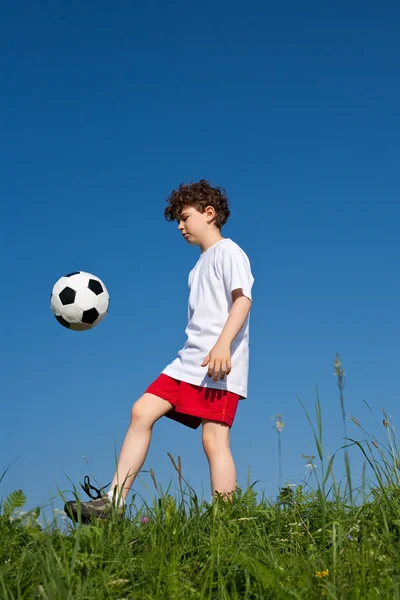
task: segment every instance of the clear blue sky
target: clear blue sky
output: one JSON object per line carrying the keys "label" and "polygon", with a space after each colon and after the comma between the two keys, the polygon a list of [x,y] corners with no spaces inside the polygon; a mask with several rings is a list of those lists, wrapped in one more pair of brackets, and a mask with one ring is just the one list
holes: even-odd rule
{"label": "clear blue sky", "polygon": [[[129,422],[131,405],[184,344],[187,309],[187,277],[200,251],[185,244],[175,225],[164,221],[165,198],[178,184],[204,178],[227,189],[233,214],[222,233],[240,244],[250,258],[255,279],[251,329],[251,357],[248,399],[241,403],[231,435],[240,486],[246,486],[248,466],[258,489],[273,497],[278,485],[277,435],[271,417],[280,412],[286,425],[282,433],[283,483],[304,478],[304,455],[316,454],[313,437],[296,395],[312,410],[317,383],[323,406],[326,454],[332,454],[341,444],[343,433],[333,362],[338,350],[347,374],[346,409],[380,435],[362,400],[368,401],[379,418],[382,408],[399,421],[399,265],[400,55],[398,2],[347,2],[325,3],[231,2],[76,2],[62,3],[9,2],[1,8],[1,179],[3,255],[2,268],[2,404],[0,428],[0,472],[22,453],[0,486],[0,496],[20,486],[28,496],[28,508],[48,501],[59,489],[71,489],[66,473],[77,485],[87,472],[106,485],[114,473],[114,443],[118,452]],[[83,269],[101,277],[111,292],[109,316],[93,331],[78,334],[61,328],[48,309],[52,284],[64,273]],[[166,453],[182,457],[184,473],[201,497],[210,498],[207,462],[201,447],[201,434],[165,419],[157,423],[145,468],[152,467],[164,488],[175,474]],[[153,490],[148,473],[133,488],[148,499]],[[355,477],[362,471],[360,452],[350,453]],[[350,422],[349,432],[361,437]]]}

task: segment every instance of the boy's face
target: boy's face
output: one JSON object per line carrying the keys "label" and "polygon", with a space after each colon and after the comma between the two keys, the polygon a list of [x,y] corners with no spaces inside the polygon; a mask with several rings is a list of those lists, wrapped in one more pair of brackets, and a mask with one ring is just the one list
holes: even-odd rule
{"label": "boy's face", "polygon": [[213,219],[214,208],[208,206],[203,214],[191,205],[183,208],[180,216],[177,220],[178,224],[178,228],[188,243],[195,245],[199,245],[205,238],[209,231],[210,224]]}

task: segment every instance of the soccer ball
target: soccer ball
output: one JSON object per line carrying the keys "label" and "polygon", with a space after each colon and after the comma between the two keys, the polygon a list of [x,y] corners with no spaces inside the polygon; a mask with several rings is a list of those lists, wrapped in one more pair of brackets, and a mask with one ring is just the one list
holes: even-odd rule
{"label": "soccer ball", "polygon": [[52,290],[50,302],[50,306],[54,315],[60,324],[69,329],[76,331],[82,331],[91,329],[100,323],[106,315],[108,310],[110,297],[107,290],[103,282],[97,277],[89,273],[82,271],[78,271],[66,275],[60,278],[55,284]]}

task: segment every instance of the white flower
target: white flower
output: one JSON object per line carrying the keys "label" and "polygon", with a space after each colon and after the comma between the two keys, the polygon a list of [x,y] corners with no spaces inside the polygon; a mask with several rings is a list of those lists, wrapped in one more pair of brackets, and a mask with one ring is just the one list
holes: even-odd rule
{"label": "white flower", "polygon": [[56,508],[54,510],[55,517],[59,517],[64,520],[68,519],[66,513],[62,510],[60,510]]}

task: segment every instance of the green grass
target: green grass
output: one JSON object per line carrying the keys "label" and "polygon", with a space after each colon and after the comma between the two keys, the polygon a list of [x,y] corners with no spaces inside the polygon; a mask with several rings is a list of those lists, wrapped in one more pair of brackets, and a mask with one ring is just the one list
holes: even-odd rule
{"label": "green grass", "polygon": [[[26,500],[21,490],[13,492],[0,504],[0,599],[4,600],[169,599],[235,599],[239,600],[272,599],[400,599],[400,514],[399,459],[393,427],[385,414],[386,441],[381,442],[363,429],[356,419],[351,418],[364,437],[360,440],[348,439],[343,394],[343,373],[338,356],[335,363],[346,442],[334,458],[324,460],[321,405],[317,394],[315,423],[306,411],[306,417],[311,425],[321,470],[311,468],[316,480],[315,486],[284,486],[277,500],[259,498],[251,485],[244,491],[239,488],[231,503],[217,497],[213,502],[201,502],[183,479],[179,461],[173,465],[178,472],[181,489],[177,497],[164,493],[157,496],[151,506],[136,507],[134,498],[125,519],[79,527],[67,524],[55,514],[53,521],[45,526],[39,524],[39,509],[24,514],[19,512]],[[353,489],[348,452],[350,445],[362,452],[373,482],[367,481],[363,470],[363,483],[359,489]],[[336,483],[333,466],[343,455],[346,475],[342,484]],[[280,451],[282,421],[279,416],[277,431]]]}

